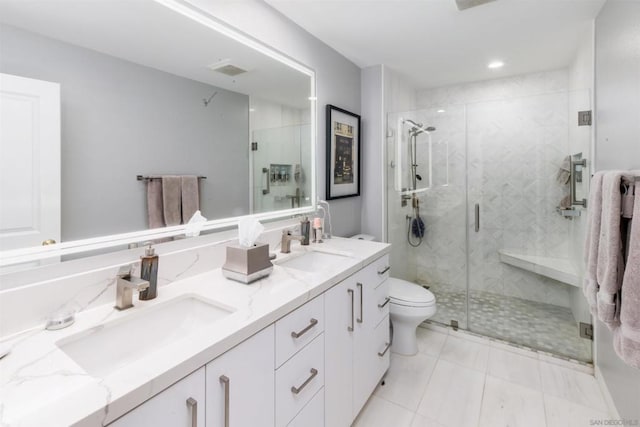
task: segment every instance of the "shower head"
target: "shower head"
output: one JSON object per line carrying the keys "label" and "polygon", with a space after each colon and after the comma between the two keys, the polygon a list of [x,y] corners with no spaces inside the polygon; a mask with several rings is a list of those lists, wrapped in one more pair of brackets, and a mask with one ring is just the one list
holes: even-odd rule
{"label": "shower head", "polygon": [[416,123],[415,121],[408,119],[403,119],[401,120],[405,123],[411,124],[409,125],[413,126],[409,129],[409,133],[413,135],[418,135],[422,133],[427,132],[427,133],[432,132],[436,130],[436,128],[432,126],[425,128],[424,127],[422,123]]}

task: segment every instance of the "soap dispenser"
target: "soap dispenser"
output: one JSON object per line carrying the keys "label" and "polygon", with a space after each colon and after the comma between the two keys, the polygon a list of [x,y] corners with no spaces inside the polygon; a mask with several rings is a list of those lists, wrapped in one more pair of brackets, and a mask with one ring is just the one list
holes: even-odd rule
{"label": "soap dispenser", "polygon": [[303,238],[301,241],[301,245],[309,245],[310,241],[310,223],[309,218],[305,216],[300,223],[300,226],[301,234]]}
{"label": "soap dispenser", "polygon": [[155,251],[149,243],[145,251],[145,255],[141,257],[141,279],[145,280],[149,282],[149,287],[139,293],[139,300],[150,300],[156,298],[157,294],[157,279],[159,259],[158,255],[155,254]]}

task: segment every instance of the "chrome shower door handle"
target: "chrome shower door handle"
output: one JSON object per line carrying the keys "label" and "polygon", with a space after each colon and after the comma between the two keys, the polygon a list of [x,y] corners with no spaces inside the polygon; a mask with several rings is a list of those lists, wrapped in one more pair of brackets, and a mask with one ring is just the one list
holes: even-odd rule
{"label": "chrome shower door handle", "polygon": [[230,381],[228,377],[224,375],[219,377],[220,382],[224,387],[224,427],[230,427],[229,419],[230,420],[229,408],[230,404]]}
{"label": "chrome shower door handle", "polygon": [[269,169],[265,167],[262,168],[262,173],[266,174],[266,184],[267,188],[262,190],[262,194],[265,195],[269,194],[270,192],[270,184]]}
{"label": "chrome shower door handle", "polygon": [[476,203],[475,206],[475,232],[479,232],[480,228],[480,207],[479,203]]}
{"label": "chrome shower door handle", "polygon": [[363,284],[358,282],[356,286],[359,288],[360,298],[360,317],[356,319],[357,323],[363,323]]}
{"label": "chrome shower door handle", "polygon": [[349,328],[348,326],[348,331],[350,332],[354,331],[354,292],[352,289],[348,289],[347,291],[350,296],[351,306],[351,322]]}
{"label": "chrome shower door handle", "polygon": [[189,397],[186,401],[187,407],[189,408],[191,416],[191,427],[197,427],[197,408],[198,404],[196,399]]}

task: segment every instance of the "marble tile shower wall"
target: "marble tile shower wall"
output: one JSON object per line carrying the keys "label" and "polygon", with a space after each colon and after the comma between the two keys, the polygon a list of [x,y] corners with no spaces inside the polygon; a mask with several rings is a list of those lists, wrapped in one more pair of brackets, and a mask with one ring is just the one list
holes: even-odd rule
{"label": "marble tile shower wall", "polygon": [[[419,282],[461,289],[466,287],[466,269],[469,268],[470,289],[490,292],[569,307],[569,291],[566,285],[501,263],[497,252],[501,248],[542,255],[568,257],[569,222],[556,214],[555,208],[568,190],[555,183],[556,171],[569,150],[568,113],[568,71],[560,70],[422,91],[417,94],[418,108],[423,108],[421,120],[437,127],[433,140],[449,141],[449,185],[436,187],[421,196],[421,206],[427,225],[427,237],[424,244],[412,252]],[[479,234],[473,231],[474,203],[479,203],[481,208],[481,226]],[[468,212],[465,212],[465,176],[468,172]],[[469,263],[467,267],[465,234],[469,232]],[[445,109],[444,113],[435,113],[439,109]]]}

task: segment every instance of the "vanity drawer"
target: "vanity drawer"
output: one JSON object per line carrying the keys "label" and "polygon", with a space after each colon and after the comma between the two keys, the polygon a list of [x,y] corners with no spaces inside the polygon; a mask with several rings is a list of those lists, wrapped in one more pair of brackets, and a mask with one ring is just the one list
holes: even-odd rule
{"label": "vanity drawer", "polygon": [[389,281],[385,280],[374,289],[371,293],[371,300],[365,307],[365,314],[370,318],[373,325],[378,325],[383,318],[389,315],[390,304],[389,295]]}
{"label": "vanity drawer", "polygon": [[324,296],[322,295],[300,307],[279,320],[275,324],[275,343],[276,347],[275,356],[276,369],[284,363],[320,334],[324,329]]}
{"label": "vanity drawer", "polygon": [[324,388],[321,388],[311,400],[296,416],[288,425],[287,427],[325,427],[325,421],[324,414],[325,410],[324,399]]}
{"label": "vanity drawer", "polygon": [[275,388],[276,412],[275,410],[276,427],[286,426],[316,394],[324,385],[324,334],[321,334],[276,371]]}
{"label": "vanity drawer", "polygon": [[387,254],[376,260],[361,271],[368,273],[368,276],[372,278],[373,286],[376,287],[389,277],[390,269],[390,262],[389,255]]}

